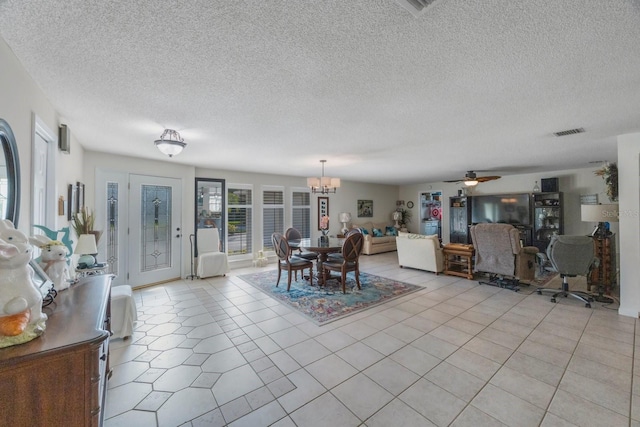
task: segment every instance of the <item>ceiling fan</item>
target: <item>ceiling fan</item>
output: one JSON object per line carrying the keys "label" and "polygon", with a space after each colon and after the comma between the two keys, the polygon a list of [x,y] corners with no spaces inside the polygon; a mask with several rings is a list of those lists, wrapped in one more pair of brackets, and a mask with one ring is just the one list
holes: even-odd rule
{"label": "ceiling fan", "polygon": [[470,186],[474,186],[479,183],[493,180],[500,179],[500,176],[488,176],[478,177],[474,171],[467,171],[463,179],[443,181],[446,182],[455,182],[453,183],[461,182],[465,184],[463,185]]}

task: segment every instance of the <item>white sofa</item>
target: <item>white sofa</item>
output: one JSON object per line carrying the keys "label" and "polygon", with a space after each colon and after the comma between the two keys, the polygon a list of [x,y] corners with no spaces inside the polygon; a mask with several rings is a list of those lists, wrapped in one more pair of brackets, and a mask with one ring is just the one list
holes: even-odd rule
{"label": "white sofa", "polygon": [[437,235],[433,235],[427,236],[418,234],[399,232],[399,236],[396,239],[398,260],[400,267],[409,267],[434,272],[437,274],[444,270],[444,255]]}
{"label": "white sofa", "polygon": [[[366,222],[361,224],[352,224],[352,228],[366,229],[366,233],[364,233],[364,243],[362,253],[366,255],[370,255],[384,252],[395,251],[396,249],[396,236],[387,234],[391,228],[395,229],[391,224],[383,223]],[[383,233],[383,236],[379,237],[374,236],[373,229],[375,228],[379,230]]]}

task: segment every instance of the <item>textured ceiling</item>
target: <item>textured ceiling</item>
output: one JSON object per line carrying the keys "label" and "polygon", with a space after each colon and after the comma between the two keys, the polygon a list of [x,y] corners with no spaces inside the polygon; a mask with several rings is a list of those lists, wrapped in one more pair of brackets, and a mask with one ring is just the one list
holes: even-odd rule
{"label": "textured ceiling", "polygon": [[[482,0],[437,0],[416,18],[393,0],[246,0],[150,1],[114,0],[0,0],[0,34],[60,113],[60,119],[87,149],[158,159],[204,167],[304,176],[320,174],[320,159],[327,159],[326,174],[348,180],[402,184],[461,178],[466,170],[506,174],[587,167],[591,161],[616,160],[616,135],[640,131],[640,0]],[[169,160],[152,145],[166,127],[178,130],[188,144],[183,153]],[[557,138],[552,133],[582,126],[586,133]]]}

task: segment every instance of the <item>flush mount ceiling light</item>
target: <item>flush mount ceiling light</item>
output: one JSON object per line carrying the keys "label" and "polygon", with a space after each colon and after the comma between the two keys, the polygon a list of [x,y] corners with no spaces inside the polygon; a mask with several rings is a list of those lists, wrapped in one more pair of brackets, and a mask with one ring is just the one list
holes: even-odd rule
{"label": "flush mount ceiling light", "polygon": [[307,178],[307,184],[311,189],[314,194],[316,193],[325,194],[332,193],[336,193],[336,189],[340,187],[340,179],[338,178],[324,177],[324,165],[326,162],[326,160],[319,160],[322,164],[322,173],[320,178],[314,177]]}
{"label": "flush mount ceiling light", "polygon": [[416,17],[419,17],[429,5],[436,0],[395,0],[399,5]]}
{"label": "flush mount ceiling light", "polygon": [[177,131],[170,129],[165,129],[159,140],[155,140],[155,144],[159,151],[168,156],[172,157],[175,155],[180,154],[186,145],[183,139]]}

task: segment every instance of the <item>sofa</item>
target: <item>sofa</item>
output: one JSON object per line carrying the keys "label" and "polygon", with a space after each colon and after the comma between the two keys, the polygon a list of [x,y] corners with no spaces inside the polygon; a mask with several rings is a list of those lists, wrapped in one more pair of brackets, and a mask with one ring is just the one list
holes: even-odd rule
{"label": "sofa", "polygon": [[403,232],[399,232],[398,238],[396,237],[398,261],[401,268],[406,267],[414,268],[433,272],[437,274],[444,270],[444,255],[437,235],[423,235]]}
{"label": "sofa", "polygon": [[352,228],[358,228],[364,233],[364,243],[362,253],[366,255],[370,255],[384,252],[395,251],[396,249],[396,242],[397,230],[392,225],[385,223],[380,223],[366,222],[361,224],[352,224]]}

